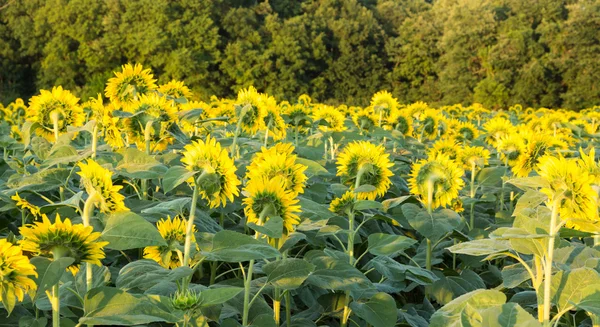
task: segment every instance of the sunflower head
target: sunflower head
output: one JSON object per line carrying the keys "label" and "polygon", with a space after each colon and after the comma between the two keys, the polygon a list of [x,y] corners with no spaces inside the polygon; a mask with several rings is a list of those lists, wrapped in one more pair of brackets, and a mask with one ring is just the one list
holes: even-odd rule
{"label": "sunflower head", "polygon": [[392,95],[392,94],[387,91],[381,91],[375,94],[374,94],[371,100],[371,106],[373,107],[374,113],[378,116],[380,116],[385,119],[394,111],[398,109],[398,103],[396,99]]}
{"label": "sunflower head", "polygon": [[274,141],[283,140],[286,136],[286,132],[287,126],[284,120],[281,116],[281,108],[277,104],[274,98],[270,96],[265,96],[266,111],[266,115],[264,118],[264,124],[270,135]]}
{"label": "sunflower head", "polygon": [[82,126],[85,120],[85,115],[79,103],[79,99],[74,96],[70,91],[64,89],[61,86],[53,87],[51,91],[41,90],[40,94],[31,98],[27,111],[26,120],[37,123],[41,126],[36,131],[50,142],[55,142],[54,122],[56,120],[59,134],[67,132],[67,126],[71,126],[75,127]]}
{"label": "sunflower head", "polygon": [[362,132],[369,132],[373,130],[378,124],[376,116],[371,106],[366,108],[362,109],[352,115],[352,120],[356,127]]}
{"label": "sunflower head", "polygon": [[347,128],[344,124],[345,117],[343,113],[339,110],[331,106],[323,105],[319,105],[313,112],[313,120],[318,121],[319,127],[318,125],[319,130],[326,132],[339,132],[343,131]]}
{"label": "sunflower head", "polygon": [[580,147],[580,155],[581,159],[578,162],[581,167],[588,172],[588,174],[594,178],[593,184],[600,185],[600,166],[595,158],[595,148],[592,147],[587,155]]}
{"label": "sunflower head", "polygon": [[533,134],[528,140],[524,152],[520,154],[512,168],[514,175],[518,177],[527,177],[537,164],[539,159],[549,151],[554,141],[552,137],[546,134]]}
{"label": "sunflower head", "polygon": [[550,205],[558,203],[560,212],[560,219],[566,222],[568,227],[591,232],[596,232],[600,231],[600,220],[598,217],[598,195],[591,185],[594,180],[576,159],[569,160],[561,156],[546,155],[540,158],[535,170],[547,183],[547,187],[542,188],[540,191],[548,196],[548,202]]}
{"label": "sunflower head", "polygon": [[33,217],[37,219],[41,218],[45,216],[45,214],[42,214],[39,207],[20,197],[20,196],[17,191],[17,193],[13,196],[10,198],[15,201],[17,207],[30,213]]}
{"label": "sunflower head", "polygon": [[[393,174],[390,169],[394,164],[389,160],[389,155],[385,153],[385,149],[382,145],[377,146],[369,142],[363,141],[356,141],[347,145],[338,157],[337,164],[337,176],[341,176],[344,182],[352,187],[363,185],[372,185],[376,189],[368,192],[361,192],[357,194],[357,198],[372,200],[379,196],[383,196],[387,191],[391,184],[390,178]],[[357,179],[360,179],[357,186]]]}
{"label": "sunflower head", "polygon": [[462,178],[464,172],[461,167],[447,156],[443,154],[439,154],[434,157],[431,157],[426,160],[422,160],[414,164],[410,175],[409,184],[411,193],[420,197],[425,206],[434,209],[438,207],[451,205],[453,200],[458,197],[459,191],[464,186],[464,182]]}
{"label": "sunflower head", "polygon": [[522,137],[516,133],[511,133],[500,138],[497,143],[497,148],[500,154],[502,160],[507,163],[511,166],[515,165],[519,157],[525,150],[525,144]]}
{"label": "sunflower head", "polygon": [[36,290],[37,286],[30,276],[37,276],[34,265],[30,263],[29,258],[23,254],[22,249],[17,245],[13,244],[6,239],[0,239],[0,301],[10,313],[15,304],[15,296],[18,301],[23,301],[24,293],[29,293]]}
{"label": "sunflower head", "polygon": [[465,146],[459,154],[459,160],[462,164],[464,169],[467,170],[473,169],[476,167],[481,169],[487,165],[490,157],[490,151],[480,146]]}
{"label": "sunflower head", "polygon": [[81,178],[81,182],[89,196],[95,196],[97,200],[96,205],[102,213],[107,213],[129,211],[123,201],[125,197],[118,192],[123,187],[118,185],[113,185],[112,180],[112,172],[101,166],[95,161],[92,159],[88,159],[86,163],[81,162],[78,165],[81,170],[78,174]]}
{"label": "sunflower head", "polygon": [[308,179],[304,172],[308,167],[296,162],[297,156],[292,154],[294,147],[288,143],[279,143],[268,149],[263,147],[260,152],[256,154],[247,170],[246,178],[250,180],[262,180],[263,178],[270,179],[280,175],[285,181],[285,189],[295,192],[296,194],[303,193],[306,180]]}
{"label": "sunflower head", "polygon": [[453,132],[455,139],[460,142],[471,142],[478,137],[480,133],[476,126],[470,122],[459,122],[456,128]]}
{"label": "sunflower head", "polygon": [[203,199],[208,200],[210,208],[214,208],[225,204],[228,199],[232,202],[234,197],[239,195],[238,187],[241,183],[235,173],[236,169],[234,162],[228,154],[226,150],[221,148],[221,144],[217,142],[215,138],[208,136],[205,141],[201,140],[194,141],[184,147],[182,162],[188,170],[199,173],[189,182],[198,183],[199,193]]}
{"label": "sunflower head", "polygon": [[66,217],[63,222],[57,214],[55,223],[51,223],[47,217],[43,218],[42,222],[38,222],[24,226],[19,229],[23,238],[19,243],[24,251],[33,253],[35,255],[47,257],[53,259],[60,257],[69,257],[75,260],[67,269],[74,275],[77,273],[82,262],[94,264],[101,266],[100,260],[105,257],[103,249],[109,242],[97,241],[102,234],[98,232],[93,232],[93,227],[89,226],[86,227],[82,224],[72,224],[70,220]]}
{"label": "sunflower head", "polygon": [[[149,246],[144,248],[144,258],[156,261],[158,263],[165,268],[170,269],[174,269],[181,266],[183,261],[183,246],[185,242],[186,232],[186,221],[178,216],[172,219],[169,217],[159,220],[157,224],[157,229],[167,244],[166,246]],[[194,234],[192,232],[191,242],[196,245],[196,251],[200,251],[196,242]],[[196,260],[192,258],[192,266]],[[197,230],[193,225],[193,232]]]}
{"label": "sunflower head", "polygon": [[355,193],[350,190],[344,193],[341,197],[336,198],[331,201],[329,208],[330,211],[339,215],[347,215],[348,210],[352,210],[352,209],[355,204],[357,200]]}
{"label": "sunflower head", "polygon": [[144,70],[141,64],[136,64],[133,66],[130,64],[124,64],[121,72],[115,72],[115,77],[109,79],[105,89],[105,94],[116,106],[121,107],[125,106],[127,103],[137,98],[141,95],[146,94],[156,89],[155,79],[154,79],[150,69],[146,69]]}
{"label": "sunflower head", "polygon": [[437,110],[429,109],[419,114],[418,123],[416,127],[414,132],[415,136],[419,138],[424,137],[432,140],[436,138],[438,134],[439,123],[441,118],[440,114]]}
{"label": "sunflower head", "polygon": [[166,98],[154,93],[142,95],[135,100],[129,102],[123,109],[133,115],[123,120],[123,123],[130,142],[136,144],[139,149],[145,149],[146,132],[148,132],[151,144],[153,150],[165,150],[169,144],[173,142],[173,138],[168,131],[169,126],[177,119],[177,108],[170,103]]}
{"label": "sunflower head", "polygon": [[510,121],[505,118],[501,117],[494,117],[488,121],[484,124],[484,128],[487,134],[486,141],[489,144],[496,147],[499,139],[513,132],[515,128]]}
{"label": "sunflower head", "polygon": [[287,233],[294,231],[295,227],[301,221],[297,214],[300,210],[300,206],[297,205],[298,201],[294,192],[285,188],[286,181],[282,176],[277,176],[270,179],[265,177],[259,180],[253,180],[248,183],[244,190],[245,197],[243,201],[245,214],[247,222],[259,224],[261,216],[265,223],[268,217],[277,216],[282,218]]}
{"label": "sunflower head", "polygon": [[407,109],[402,109],[400,110],[394,110],[391,114],[387,119],[387,125],[396,130],[400,132],[405,136],[409,136],[413,134],[413,119],[410,113]]}
{"label": "sunflower head", "polygon": [[163,84],[158,87],[158,91],[165,96],[173,99],[177,99],[182,98],[189,99],[192,97],[192,93],[189,88],[185,85],[183,81],[171,80],[169,83]]}
{"label": "sunflower head", "polygon": [[253,134],[265,128],[264,121],[267,114],[267,109],[264,102],[264,98],[254,87],[250,86],[249,88],[240,90],[235,104],[239,108],[238,119],[241,119],[241,124],[242,128],[246,133]]}
{"label": "sunflower head", "polygon": [[460,150],[460,147],[456,141],[452,139],[442,139],[437,141],[436,141],[428,151],[427,153],[428,157],[434,157],[438,154],[443,154],[447,156],[452,160],[456,160]]}

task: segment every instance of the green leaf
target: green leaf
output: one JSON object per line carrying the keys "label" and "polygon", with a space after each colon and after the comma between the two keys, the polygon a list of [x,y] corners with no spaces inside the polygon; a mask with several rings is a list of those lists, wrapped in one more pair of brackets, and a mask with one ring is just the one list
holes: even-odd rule
{"label": "green leaf", "polygon": [[192,172],[181,166],[171,166],[166,172],[163,178],[162,183],[163,189],[166,194],[190,178],[194,176],[198,172]]}
{"label": "green leaf", "polygon": [[346,261],[334,258],[322,254],[315,257],[310,260],[315,267],[315,271],[307,278],[307,282],[318,287],[325,289],[355,292],[357,296],[363,295],[368,292],[374,290],[374,285],[366,278],[364,274]]}
{"label": "green leaf", "polygon": [[393,298],[385,293],[381,292],[375,294],[366,303],[354,302],[350,303],[350,307],[355,314],[374,327],[394,327],[397,320],[397,315],[396,304]]}
{"label": "green leaf", "polygon": [[369,184],[365,184],[361,185],[357,188],[352,191],[355,193],[363,193],[376,191],[378,189],[374,186]]}
{"label": "green leaf", "polygon": [[68,207],[72,208],[76,210],[79,210],[81,206],[80,205],[82,201],[82,197],[84,193],[83,191],[80,191],[68,199],[64,201],[60,202],[56,202],[42,206],[40,208],[41,213],[48,213],[61,207]]}
{"label": "green leaf", "polygon": [[115,250],[125,250],[138,248],[142,248],[148,246],[166,246],[167,244],[154,225],[147,221],[142,217],[132,212],[112,213],[106,220],[106,224],[101,236],[102,240],[110,242],[106,247]]}
{"label": "green leaf", "polygon": [[502,182],[502,178],[506,173],[507,168],[503,166],[499,166],[495,167],[489,167],[481,169],[477,174],[476,178],[478,185],[487,186],[494,186],[499,184]]}
{"label": "green leaf", "polygon": [[256,231],[262,234],[264,234],[272,238],[281,238],[283,234],[283,219],[278,216],[272,216],[267,219],[264,225],[261,226],[254,223],[247,223],[247,226]]}
{"label": "green leaf", "polygon": [[[516,264],[504,266],[501,272],[504,287],[509,288],[514,288],[529,280],[531,277],[527,271],[521,263],[516,263]],[[527,263],[531,265],[531,262]]]}
{"label": "green leaf", "polygon": [[251,321],[250,326],[263,327],[275,327],[277,326],[275,322],[272,314],[261,314]]}
{"label": "green leaf", "polygon": [[504,304],[506,301],[506,296],[501,292],[494,290],[475,290],[475,291],[462,295],[449,302],[433,314],[430,321],[430,327],[450,327],[469,326],[462,323],[463,320],[472,321],[477,319],[478,314],[481,319],[480,311]]}
{"label": "green leaf", "polygon": [[395,207],[403,203],[412,197],[412,195],[408,195],[406,196],[399,197],[397,198],[387,199],[382,202],[383,210],[386,211]]}
{"label": "green leaf", "polygon": [[493,239],[479,239],[481,240],[476,240],[457,244],[446,249],[449,251],[456,254],[464,254],[472,256],[477,256],[488,255],[501,252],[504,252],[511,249],[510,244],[507,240]]}
{"label": "green leaf", "polygon": [[129,178],[140,179],[152,179],[161,177],[166,173],[167,168],[151,156],[132,147],[119,150],[119,152],[123,157],[116,167],[118,173]]}
{"label": "green leaf", "polygon": [[528,177],[511,179],[506,182],[514,185],[523,190],[526,191],[533,189],[537,189],[547,187],[549,186],[547,181],[545,181],[542,177],[538,176],[534,176],[532,177]]}
{"label": "green leaf", "polygon": [[161,266],[156,262],[152,260],[141,259],[143,260],[137,260],[127,264],[121,269],[115,283],[116,287],[124,290],[137,289],[145,291],[155,286],[160,283],[167,282],[176,282],[193,274],[193,270],[188,267],[181,267],[171,270],[165,268]]}
{"label": "green leaf", "polygon": [[323,166],[316,162],[315,161],[303,158],[297,157],[295,162],[298,164],[301,164],[307,167],[306,171],[305,169],[305,174],[310,177],[311,176],[323,176],[330,175],[330,173]]}
{"label": "green leaf", "polygon": [[600,292],[596,292],[589,294],[577,302],[573,302],[572,305],[579,309],[595,315],[600,317]]}
{"label": "green leaf", "polygon": [[153,206],[142,210],[141,213],[146,214],[159,214],[163,216],[168,216],[183,215],[184,212],[190,209],[191,198],[187,197],[181,197],[170,201],[162,202],[158,202]]}
{"label": "green leaf", "polygon": [[382,255],[387,256],[394,257],[398,255],[403,251],[409,248],[418,242],[417,241],[408,237],[399,235],[393,235],[381,233],[376,233],[368,235],[368,247],[367,251],[375,255]]}
{"label": "green leaf", "polygon": [[69,179],[70,169],[62,168],[49,168],[27,176],[16,174],[12,175],[6,183],[7,187],[14,189],[12,193],[19,191],[29,190],[33,191],[42,192],[53,190],[63,185]]}
{"label": "green leaf", "polygon": [[486,288],[485,284],[479,275],[471,270],[463,270],[459,276],[443,276],[431,286],[433,297],[441,304],[445,304],[460,296],[477,290]]}
{"label": "green leaf", "polygon": [[224,303],[228,301],[236,296],[244,290],[243,288],[239,287],[216,287],[202,290],[199,294],[199,303],[200,307],[207,307]]}
{"label": "green leaf", "polygon": [[400,281],[409,280],[419,285],[430,285],[439,279],[438,277],[431,271],[418,267],[402,264],[389,257],[383,256],[378,256],[370,261],[367,265],[367,268],[373,267],[380,273],[387,278],[393,281]]}
{"label": "green leaf", "polygon": [[557,307],[559,311],[568,310],[585,298],[596,293],[600,293],[600,273],[593,269],[589,268],[579,268],[569,271],[560,271],[552,277],[551,283],[552,301]]}
{"label": "green leaf", "polygon": [[302,284],[315,269],[314,265],[304,260],[292,258],[288,258],[278,261],[271,262],[263,266],[263,271],[267,276],[267,281],[277,287],[284,290],[291,290],[300,287]]}
{"label": "green leaf", "polygon": [[533,190],[528,190],[519,198],[516,205],[512,215],[515,216],[522,214],[527,214],[527,210],[533,210],[539,206],[542,203],[547,200],[547,195],[537,191]]}
{"label": "green leaf", "polygon": [[29,261],[35,266],[38,277],[34,279],[37,286],[37,291],[33,300],[34,301],[59,282],[61,277],[69,266],[76,260],[69,257],[63,257],[56,260],[51,260],[44,257],[34,257]]}
{"label": "green leaf", "polygon": [[298,197],[299,201],[299,205],[301,206],[301,211],[300,215],[304,218],[309,219],[313,221],[326,220],[336,215],[330,211],[329,212],[328,206],[318,203],[306,198],[302,197]]}
{"label": "green leaf", "polygon": [[52,148],[50,153],[48,157],[43,161],[42,167],[49,167],[60,164],[66,164],[79,161],[84,157],[78,153],[76,149],[72,146],[68,145],[59,145]]}
{"label": "green leaf", "polygon": [[175,323],[181,321],[182,315],[178,314],[172,314],[176,311],[169,304],[169,300],[165,298],[161,298],[157,296],[137,295],[133,295],[119,289],[110,287],[103,287],[93,289],[87,293],[84,299],[84,309],[85,315],[79,319],[79,324],[98,325],[118,325],[127,326],[160,322]]}
{"label": "green leaf", "polygon": [[270,259],[280,256],[279,251],[268,244],[261,241],[257,240],[250,236],[232,231],[224,230],[215,234],[213,238],[213,248],[208,252],[201,252],[206,256],[206,260],[212,261],[235,262],[243,262],[253,260]]}
{"label": "green leaf", "polygon": [[384,207],[383,206],[380,202],[368,200],[358,200],[354,205],[354,210],[360,211],[362,210],[377,209],[381,209]]}
{"label": "green leaf", "polygon": [[482,327],[542,327],[541,323],[519,305],[516,303],[507,303],[502,305],[492,307],[481,312],[482,322]]}
{"label": "green leaf", "polygon": [[454,211],[447,209],[443,209],[436,211],[434,211],[431,216],[426,210],[420,209],[416,204],[407,203],[402,206],[403,213],[410,225],[422,235],[434,243],[438,241],[447,234],[460,227],[463,223],[461,217]]}

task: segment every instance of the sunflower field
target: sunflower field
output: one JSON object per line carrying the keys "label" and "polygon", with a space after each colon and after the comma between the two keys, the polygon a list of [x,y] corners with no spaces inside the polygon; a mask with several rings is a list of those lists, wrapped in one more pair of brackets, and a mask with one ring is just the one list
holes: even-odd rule
{"label": "sunflower field", "polygon": [[232,99],[211,98],[201,102],[180,80],[158,85],[150,69],[128,64],[107,81],[104,93],[85,101],[59,86],[0,108],[0,326],[272,326],[415,327],[474,326],[497,327],[600,326],[600,219],[598,215],[600,168],[594,152],[600,138],[600,107],[577,111],[512,107],[494,112],[479,105],[433,108],[422,102],[402,105],[386,90],[374,94],[368,107],[321,104],[302,94],[293,102],[282,102],[249,86]]}

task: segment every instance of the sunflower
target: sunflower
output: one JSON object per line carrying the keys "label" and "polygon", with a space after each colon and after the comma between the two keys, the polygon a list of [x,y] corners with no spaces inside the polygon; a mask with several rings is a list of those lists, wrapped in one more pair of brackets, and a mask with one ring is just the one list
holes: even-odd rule
{"label": "sunflower", "polygon": [[595,148],[592,147],[589,151],[587,156],[584,151],[580,147],[580,159],[578,162],[581,168],[588,172],[588,174],[594,178],[593,184],[600,185],[600,166],[595,159]]}
{"label": "sunflower", "polygon": [[260,153],[255,156],[247,170],[246,178],[251,181],[255,180],[270,179],[276,176],[281,176],[285,181],[285,189],[290,190],[297,194],[304,192],[304,188],[307,177],[304,173],[308,166],[296,163],[297,156],[292,154],[294,147],[288,143],[279,143],[283,146],[275,146],[268,149],[263,147]]}
{"label": "sunflower", "polygon": [[378,124],[376,116],[372,108],[368,106],[367,108],[361,109],[356,113],[352,115],[352,120],[355,125],[361,133],[364,132],[368,132],[372,131]]}
{"label": "sunflower", "polygon": [[42,214],[39,207],[35,206],[25,199],[21,198],[17,192],[14,196],[11,197],[12,200],[16,201],[16,206],[22,210],[25,210],[32,214],[35,218],[41,218],[45,216],[45,214]]}
{"label": "sunflower", "polygon": [[480,146],[465,146],[459,154],[459,161],[462,163],[465,170],[469,170],[474,169],[474,167],[482,168],[486,166],[490,157],[490,151]]}
{"label": "sunflower", "polygon": [[145,135],[147,126],[149,129],[149,136],[151,144],[150,151],[156,150],[161,151],[166,149],[168,145],[172,143],[173,139],[168,130],[169,126],[177,119],[177,108],[171,105],[165,97],[160,96],[156,93],[152,93],[147,95],[142,95],[136,100],[130,102],[125,106],[124,110],[132,114],[131,117],[125,118],[123,122],[130,143],[135,143],[140,150],[144,150],[146,147]]}
{"label": "sunflower", "polygon": [[23,302],[24,294],[37,290],[37,284],[28,276],[38,276],[35,270],[35,266],[31,264],[27,256],[23,255],[22,249],[18,246],[13,244],[6,239],[0,239],[0,301],[4,306],[10,312],[14,306],[14,297]]}
{"label": "sunflower", "polygon": [[[189,119],[185,118],[179,120],[179,127],[190,136],[204,135],[208,133],[208,129],[198,122],[201,120],[209,118],[216,118],[217,116],[213,117],[209,117],[209,109],[210,107],[207,103],[199,101],[189,101],[185,103],[178,104],[179,113],[186,112],[199,109],[202,110],[201,114],[193,119]],[[221,124],[223,122],[215,122]]]}
{"label": "sunflower", "polygon": [[519,157],[525,150],[525,144],[522,137],[516,133],[511,133],[500,138],[497,143],[497,149],[500,154],[501,159],[505,162],[510,166],[514,166],[516,164]]}
{"label": "sunflower", "polygon": [[[174,218],[168,217],[157,222],[157,228],[160,234],[166,242],[167,246],[149,246],[144,248],[144,258],[156,261],[158,263],[163,267],[169,269],[174,269],[180,267],[182,264],[183,254],[182,249],[185,242],[187,222],[177,216]],[[194,234],[197,228],[193,225],[193,232],[191,235],[191,242],[196,245],[196,251],[200,250],[196,242]],[[191,264],[195,263],[193,259]]]}
{"label": "sunflower", "polygon": [[182,162],[188,170],[200,173],[191,182],[199,181],[199,194],[208,201],[211,208],[217,207],[226,203],[227,199],[233,203],[233,197],[239,195],[238,187],[241,183],[235,173],[236,169],[233,161],[228,154],[214,138],[207,136],[206,141],[198,140],[191,143],[184,147]]}
{"label": "sunflower", "polygon": [[121,72],[115,72],[115,77],[109,79],[105,89],[105,95],[118,107],[123,107],[129,102],[136,99],[140,96],[148,93],[156,89],[155,79],[154,79],[150,69],[146,69],[144,70],[141,64],[136,64],[133,66],[130,64],[124,64]]}
{"label": "sunflower", "polygon": [[244,206],[244,212],[248,223],[260,224],[261,215],[264,219],[274,216],[278,216],[282,218],[286,231],[289,233],[294,231],[295,227],[301,221],[297,214],[300,210],[295,192],[286,189],[286,179],[280,176],[269,179],[265,177],[259,180],[254,180],[248,183],[244,189],[244,193],[246,197],[243,201]]}
{"label": "sunflower", "polygon": [[[394,164],[390,162],[388,154],[386,154],[383,146],[377,146],[369,142],[363,141],[356,141],[347,145],[338,157],[337,164],[337,176],[341,176],[344,183],[348,184],[352,187],[363,185],[371,185],[375,187],[375,190],[367,192],[361,192],[357,194],[357,198],[362,199],[374,200],[377,196],[383,196],[387,191],[391,184],[390,177],[394,175],[389,168]],[[356,180],[360,175],[359,185],[356,185]]]}
{"label": "sunflower", "polygon": [[510,121],[504,118],[500,117],[495,117],[488,121],[484,124],[484,128],[487,134],[486,141],[489,144],[496,147],[499,139],[505,136],[510,134],[515,128]]}
{"label": "sunflower", "polygon": [[310,115],[311,112],[309,107],[305,105],[301,104],[296,104],[288,107],[284,109],[283,114],[288,117],[289,123],[291,127],[298,128],[298,132],[302,133],[306,133],[309,129],[311,124]]}
{"label": "sunflower", "polygon": [[428,157],[434,157],[438,154],[443,154],[447,156],[452,160],[456,160],[460,147],[453,139],[443,139],[435,142],[429,149],[427,153]]}
{"label": "sunflower", "polygon": [[95,161],[89,158],[86,163],[80,162],[78,165],[81,170],[78,174],[81,178],[81,182],[85,188],[89,196],[97,196],[98,201],[94,203],[102,213],[107,213],[129,211],[123,202],[124,196],[118,192],[123,187],[119,185],[113,185],[112,180],[112,172],[101,166]]}
{"label": "sunflower", "polygon": [[298,103],[305,106],[310,106],[312,102],[312,100],[310,96],[306,94],[303,94],[298,97]]}
{"label": "sunflower", "polygon": [[169,83],[163,84],[158,87],[158,92],[160,92],[163,96],[174,99],[178,99],[182,98],[189,99],[192,97],[192,93],[190,89],[186,86],[183,81],[171,80]]}
{"label": "sunflower", "polygon": [[548,196],[548,206],[550,206],[558,201],[560,217],[565,222],[568,227],[589,232],[596,232],[600,231],[600,221],[598,217],[598,195],[591,186],[595,178],[589,174],[578,162],[578,160],[570,160],[560,156],[545,155],[539,159],[539,163],[536,166],[536,172],[548,183],[548,187],[544,187],[540,191]]}
{"label": "sunflower", "polygon": [[354,193],[350,190],[344,193],[341,197],[336,198],[332,200],[329,207],[329,211],[330,211],[339,215],[347,215],[347,211],[352,209],[355,204],[357,200]]}
{"label": "sunflower", "polygon": [[[41,126],[37,130],[38,134],[51,142],[56,142],[55,133],[61,134],[67,132],[67,126],[77,127],[82,126],[85,120],[85,115],[82,108],[78,105],[79,99],[74,96],[70,91],[64,89],[60,86],[53,87],[51,91],[41,90],[39,95],[32,97],[30,100],[26,115],[26,120],[37,123]],[[54,123],[56,123],[57,132],[55,129]]]}
{"label": "sunflower", "polygon": [[48,218],[44,217],[42,222],[38,222],[18,228],[23,238],[19,243],[23,251],[30,252],[38,256],[42,256],[50,258],[65,257],[72,257],[75,261],[67,268],[74,276],[78,271],[81,263],[84,262],[94,264],[101,266],[100,260],[105,257],[103,249],[109,242],[96,241],[102,234],[98,232],[93,232],[93,227],[89,226],[85,228],[83,224],[72,224],[70,220],[66,217],[62,222],[58,214],[54,224],[50,223]]}
{"label": "sunflower", "polygon": [[418,120],[421,119],[421,115],[425,113],[425,111],[432,109],[427,105],[427,103],[420,101],[414,103],[407,106],[406,109],[408,112],[413,118]]}
{"label": "sunflower", "polygon": [[283,140],[286,136],[286,130],[287,126],[280,113],[280,109],[273,97],[265,95],[265,101],[266,114],[264,118],[264,125],[267,131],[274,141]]}
{"label": "sunflower", "polygon": [[478,137],[480,133],[476,126],[469,122],[459,122],[453,131],[451,132],[455,139],[460,142],[471,142]]}
{"label": "sunflower", "polygon": [[385,120],[390,116],[392,112],[396,111],[398,107],[398,103],[396,99],[387,91],[381,91],[375,94],[374,94],[371,100],[371,106],[373,109],[374,113],[378,118],[378,125],[381,125],[381,122]]}
{"label": "sunflower", "polygon": [[462,178],[464,172],[461,167],[447,156],[443,154],[438,154],[437,156],[428,158],[427,160],[421,160],[413,165],[410,179],[408,180],[411,193],[420,197],[425,206],[432,209],[442,206],[447,206],[452,204],[452,200],[458,197],[459,191],[464,186],[464,182]]}
{"label": "sunflower", "polygon": [[413,134],[413,119],[410,113],[407,109],[400,109],[402,110],[397,110],[391,113],[387,120],[387,125],[391,126],[393,130],[394,129],[400,132],[405,136],[409,136]]}
{"label": "sunflower", "polygon": [[416,137],[420,140],[424,137],[432,140],[436,138],[438,134],[438,130],[440,118],[439,111],[432,109],[428,109],[421,113],[420,114],[417,122],[418,124],[415,128],[414,133]]}
{"label": "sunflower", "polygon": [[345,119],[343,114],[337,109],[331,106],[323,105],[319,105],[313,112],[313,120],[318,122],[319,126],[319,130],[326,132],[340,132],[346,130],[346,126],[344,124]]}
{"label": "sunflower", "polygon": [[241,110],[245,110],[241,121],[241,127],[246,133],[255,134],[260,130],[265,129],[264,120],[267,114],[267,110],[263,98],[254,87],[251,86],[247,89],[241,89],[238,93],[236,104]]}
{"label": "sunflower", "polygon": [[524,151],[520,154],[512,168],[513,173],[517,177],[527,177],[537,164],[539,159],[549,150],[554,142],[553,138],[546,134],[533,134],[528,140]]}

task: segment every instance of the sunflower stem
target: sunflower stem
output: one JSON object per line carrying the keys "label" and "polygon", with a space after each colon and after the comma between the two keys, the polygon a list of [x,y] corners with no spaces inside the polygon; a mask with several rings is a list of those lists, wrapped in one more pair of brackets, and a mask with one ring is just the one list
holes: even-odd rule
{"label": "sunflower stem", "polygon": [[92,134],[92,153],[91,157],[94,159],[96,158],[97,152],[98,134],[98,123],[96,122],[93,129]]}
{"label": "sunflower stem", "polygon": [[551,297],[551,290],[552,268],[553,261],[554,247],[556,235],[557,223],[559,211],[559,207],[560,203],[559,199],[555,199],[552,205],[552,211],[550,224],[549,228],[548,249],[547,249],[545,266],[544,275],[544,298],[543,311],[544,313],[543,318],[544,326],[546,327],[550,326]]}
{"label": "sunflower stem", "polygon": [[287,327],[291,327],[291,297],[289,291],[286,291],[285,296],[284,294],[286,306],[286,325]]}
{"label": "sunflower stem", "polygon": [[[248,326],[248,321],[249,311],[251,303],[250,300],[251,286],[253,271],[253,267],[255,262],[254,260],[250,260],[248,269],[244,283],[244,300],[243,305],[242,326]],[[260,226],[264,223],[265,219],[270,211],[270,206],[266,206],[262,211],[259,216],[258,226]],[[256,232],[254,236],[255,240],[259,238],[260,233]]]}
{"label": "sunflower stem", "polygon": [[299,129],[297,121],[295,124],[295,147],[298,147],[298,139]]}
{"label": "sunflower stem", "polygon": [[[145,146],[145,151],[147,155],[151,155],[151,139],[150,137],[152,125],[153,121],[148,121],[145,126],[144,132]],[[146,200],[148,196],[148,180],[146,179],[142,179],[141,181],[142,195],[142,199]]]}
{"label": "sunflower stem", "polygon": [[193,190],[192,201],[190,208],[190,212],[189,217],[186,228],[186,234],[184,248],[184,258],[181,266],[189,266],[191,246],[191,242],[193,234],[194,221],[199,191],[198,188],[198,181],[196,180],[194,184]]}
{"label": "sunflower stem", "polygon": [[50,300],[52,309],[52,321],[53,327],[60,327],[60,308],[59,289],[59,285],[57,282],[52,288],[52,295]]}
{"label": "sunflower stem", "polygon": [[[84,205],[82,217],[82,221],[84,226],[86,227],[90,226],[90,222],[92,214],[93,214],[94,206],[99,199],[99,195],[96,191],[92,191],[89,195]],[[89,291],[92,287],[93,283],[93,279],[92,264],[90,263],[86,263],[86,291],[90,292]]]}
{"label": "sunflower stem", "polygon": [[331,161],[335,160],[335,152],[334,141],[332,136],[330,136],[329,138],[330,144]]}
{"label": "sunflower stem", "polygon": [[234,137],[230,150],[232,157],[236,157],[236,147],[238,139],[239,133],[240,135],[242,121],[245,115],[250,108],[250,105],[246,105],[240,110],[240,114],[237,121],[236,128],[234,133]]}
{"label": "sunflower stem", "polygon": [[271,126],[271,119],[268,124],[265,132],[264,147],[267,147],[268,145],[269,130]]}

